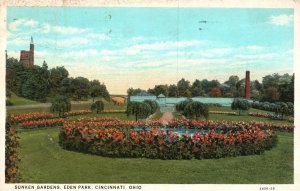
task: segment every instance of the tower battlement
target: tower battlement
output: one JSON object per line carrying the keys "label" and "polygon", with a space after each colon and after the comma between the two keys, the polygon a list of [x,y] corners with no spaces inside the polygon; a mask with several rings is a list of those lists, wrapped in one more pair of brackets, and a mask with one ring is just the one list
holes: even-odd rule
{"label": "tower battlement", "polygon": [[31,36],[30,49],[29,51],[25,50],[21,50],[20,53],[20,63],[25,67],[30,67],[34,65],[34,48],[33,39]]}

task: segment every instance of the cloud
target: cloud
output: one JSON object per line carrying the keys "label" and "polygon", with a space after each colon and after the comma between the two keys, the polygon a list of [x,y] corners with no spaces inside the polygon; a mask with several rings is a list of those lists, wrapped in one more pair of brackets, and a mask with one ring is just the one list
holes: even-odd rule
{"label": "cloud", "polygon": [[274,53],[268,53],[266,54],[261,54],[249,55],[239,54],[234,56],[235,58],[244,59],[268,59],[273,58],[278,55]]}
{"label": "cloud", "polygon": [[32,19],[28,20],[24,19],[17,19],[15,20],[8,25],[9,30],[14,31],[20,30],[19,29],[19,27],[23,25],[23,26],[32,27],[37,26],[38,24],[38,22]]}
{"label": "cloud", "polygon": [[202,42],[198,40],[193,40],[189,41],[185,40],[186,41],[171,41],[159,42],[144,44],[134,45],[130,47],[126,48],[130,51],[138,52],[144,50],[163,50],[177,48],[183,48],[192,46],[196,46],[200,44],[202,44]]}
{"label": "cloud", "polygon": [[91,38],[94,40],[106,40],[111,38],[107,35],[102,33],[90,33],[87,35],[90,39]]}
{"label": "cloud", "polygon": [[52,29],[54,32],[64,34],[76,34],[83,33],[88,31],[88,29],[80,28],[73,27],[57,26],[53,26]]}
{"label": "cloud", "polygon": [[254,50],[255,51],[262,50],[266,49],[262,46],[252,45],[244,47],[249,50]]}
{"label": "cloud", "polygon": [[67,26],[61,26],[55,25],[53,26],[48,23],[41,23],[35,20],[31,19],[16,19],[8,25],[8,29],[11,31],[18,31],[23,27],[29,27],[33,28],[36,27],[35,29],[39,32],[48,33],[52,31],[53,32],[63,34],[80,34],[86,32],[87,32],[91,29],[86,28],[82,28]]}
{"label": "cloud", "polygon": [[231,68],[232,66],[233,68],[240,67],[245,67],[243,66],[248,65],[254,63],[255,61],[244,60],[242,61],[235,61],[227,65]]}
{"label": "cloud", "polygon": [[28,37],[26,38],[17,37],[12,39],[7,39],[7,44],[9,44],[17,46],[23,46],[27,45],[29,46],[30,39]]}
{"label": "cloud", "polygon": [[293,20],[293,15],[281,14],[283,15],[278,15],[269,17],[269,23],[274,25],[281,26],[288,26],[292,24]]}

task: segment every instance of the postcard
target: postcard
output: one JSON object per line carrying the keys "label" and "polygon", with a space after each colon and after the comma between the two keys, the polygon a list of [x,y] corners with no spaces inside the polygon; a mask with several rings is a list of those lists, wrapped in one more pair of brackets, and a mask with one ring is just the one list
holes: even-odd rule
{"label": "postcard", "polygon": [[4,2],[1,6],[1,51],[3,55],[1,69],[2,127],[1,140],[2,153],[0,190],[141,190],[249,190],[264,191],[299,190],[299,134],[298,125],[299,87],[298,71],[299,54],[299,1],[257,1],[241,2],[233,0],[215,1],[152,1],[58,1],[42,2],[24,1]]}

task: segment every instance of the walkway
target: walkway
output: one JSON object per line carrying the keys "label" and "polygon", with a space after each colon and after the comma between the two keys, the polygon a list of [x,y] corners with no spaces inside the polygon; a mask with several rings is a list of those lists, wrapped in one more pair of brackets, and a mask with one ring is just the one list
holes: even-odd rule
{"label": "walkway", "polygon": [[171,113],[174,111],[174,107],[161,107],[160,109],[163,114],[161,118],[160,118],[163,122],[163,124],[166,124],[174,118],[173,114]]}

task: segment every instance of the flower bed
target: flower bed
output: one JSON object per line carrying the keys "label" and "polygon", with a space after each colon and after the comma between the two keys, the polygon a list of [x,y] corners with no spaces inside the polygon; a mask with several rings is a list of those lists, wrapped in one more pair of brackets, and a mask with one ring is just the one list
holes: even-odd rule
{"label": "flower bed", "polygon": [[[282,120],[282,116],[281,115],[277,115],[272,113],[260,112],[249,112],[250,117],[251,116],[260,117],[268,118],[276,120]],[[290,122],[294,122],[293,117],[288,117],[287,121],[288,120]]]}
{"label": "flower bed", "polygon": [[65,120],[62,118],[56,118],[54,119],[44,119],[32,121],[26,121],[19,124],[20,127],[23,128],[27,129],[36,128],[44,127],[59,126],[63,125],[63,124]]}
{"label": "flower bed", "polygon": [[66,116],[70,116],[83,115],[92,113],[92,111],[90,110],[78,110],[76,111],[64,112],[65,117]]}
{"label": "flower bed", "polygon": [[48,112],[34,112],[30,113],[17,115],[9,115],[8,119],[9,119],[10,122],[15,124],[18,123],[26,121],[38,120],[41,119],[48,119],[53,117],[53,114]]}
{"label": "flower bed", "polygon": [[[194,121],[180,120],[182,121],[173,121],[167,126],[175,129],[182,128],[182,124],[195,128],[208,129],[208,132],[203,134],[197,133],[190,135],[186,134],[180,135],[171,131],[166,132],[161,129],[162,125],[160,121],[153,122],[151,125],[144,122],[136,122],[120,121],[116,123],[107,125],[102,125],[107,123],[103,122],[100,124],[93,122],[93,124],[74,121],[68,121],[64,124],[59,137],[60,144],[63,148],[88,153],[105,156],[116,157],[139,157],[169,159],[191,159],[218,158],[232,156],[256,154],[260,154],[276,145],[277,140],[272,130],[268,128],[264,130],[260,128],[260,124],[239,122],[239,123],[214,122],[210,121],[206,122],[202,121],[198,122]],[[222,130],[218,132],[215,129],[223,126],[229,129],[226,132]],[[146,130],[135,130],[141,125],[147,125]]]}
{"label": "flower bed", "polygon": [[189,128],[208,129],[212,129],[216,130],[222,128],[222,130],[227,131],[233,128],[234,127],[243,128],[256,127],[260,129],[261,130],[271,130],[289,132],[293,132],[294,130],[294,126],[292,125],[277,124],[271,123],[266,123],[262,122],[252,121],[248,123],[242,121],[240,122],[233,122],[221,121],[223,122],[208,120],[204,121],[186,120],[173,120],[168,123],[168,127],[171,128]]}

